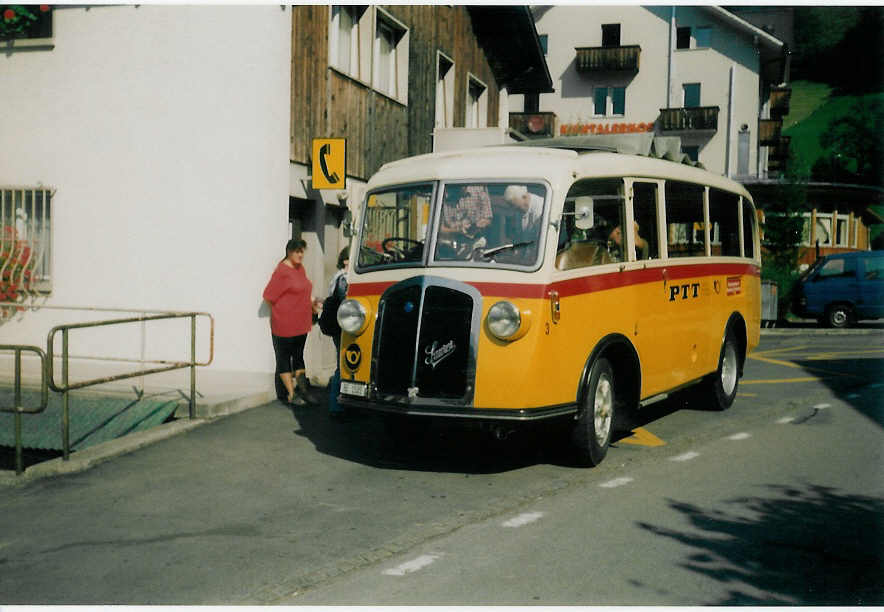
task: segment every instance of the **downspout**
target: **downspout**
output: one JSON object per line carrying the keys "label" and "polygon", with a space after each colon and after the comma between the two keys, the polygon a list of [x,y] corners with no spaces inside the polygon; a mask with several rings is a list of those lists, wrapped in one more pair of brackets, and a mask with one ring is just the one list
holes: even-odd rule
{"label": "downspout", "polygon": [[725,176],[732,177],[731,166],[731,160],[732,156],[731,151],[733,130],[734,100],[735,78],[735,69],[732,64],[729,70],[728,108],[727,119],[725,153]]}
{"label": "downspout", "polygon": [[671,97],[672,89],[671,85],[673,73],[673,68],[674,56],[673,52],[676,27],[676,6],[672,5],[671,8],[671,12],[669,32],[668,58],[667,67],[666,90],[665,101],[666,99],[666,108],[672,108],[671,101]]}

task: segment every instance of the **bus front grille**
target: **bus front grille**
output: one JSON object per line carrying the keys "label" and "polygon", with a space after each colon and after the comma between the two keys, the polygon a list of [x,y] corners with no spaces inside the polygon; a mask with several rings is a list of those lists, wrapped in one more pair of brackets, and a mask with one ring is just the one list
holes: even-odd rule
{"label": "bus front grille", "polygon": [[463,288],[434,284],[424,277],[403,282],[389,289],[384,295],[381,301],[374,359],[375,382],[378,393],[384,396],[404,396],[414,399],[461,403],[471,403],[475,370],[475,353],[474,342],[479,296]]}

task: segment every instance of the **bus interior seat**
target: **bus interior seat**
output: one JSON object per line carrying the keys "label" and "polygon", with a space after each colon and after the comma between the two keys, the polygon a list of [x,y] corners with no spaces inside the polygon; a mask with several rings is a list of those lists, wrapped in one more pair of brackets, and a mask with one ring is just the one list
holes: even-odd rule
{"label": "bus interior seat", "polygon": [[567,270],[613,262],[606,249],[595,242],[573,242],[565,249],[557,254],[556,261],[556,269],[561,270]]}

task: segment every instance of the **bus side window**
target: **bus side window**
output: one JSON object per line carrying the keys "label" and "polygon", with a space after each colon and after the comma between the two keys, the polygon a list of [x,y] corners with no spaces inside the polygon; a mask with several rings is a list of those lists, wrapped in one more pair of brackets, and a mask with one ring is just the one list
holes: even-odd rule
{"label": "bus side window", "polygon": [[744,251],[743,256],[747,258],[754,258],[755,245],[754,241],[756,217],[754,207],[747,201],[743,201],[743,217]]}
{"label": "bus side window", "polygon": [[709,198],[709,211],[711,227],[711,255],[716,256],[740,256],[740,246],[739,207],[740,199],[738,195],[726,192],[715,188],[711,188]]}
{"label": "bus side window", "polygon": [[637,260],[650,259],[655,259],[659,257],[659,248],[657,214],[657,185],[653,183],[643,183],[635,182],[633,186],[633,208],[636,225],[635,239]]}
{"label": "bus side window", "polygon": [[[623,242],[621,229],[625,218],[623,179],[588,179],[576,183],[569,191],[561,223],[556,262],[556,269],[566,270],[618,262],[627,260],[620,246]],[[592,197],[592,216],[578,223],[575,214],[575,197]]]}
{"label": "bus side window", "polygon": [[705,238],[703,204],[704,187],[694,184],[675,181],[667,181],[665,189],[666,204],[667,240],[669,257],[696,257],[705,255]]}

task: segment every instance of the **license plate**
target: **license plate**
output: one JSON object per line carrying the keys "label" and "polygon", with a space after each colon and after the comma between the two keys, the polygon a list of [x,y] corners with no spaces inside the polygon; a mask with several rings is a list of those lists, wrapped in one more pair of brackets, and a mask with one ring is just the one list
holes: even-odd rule
{"label": "license plate", "polygon": [[343,394],[361,397],[367,397],[368,393],[368,388],[366,384],[346,381],[341,381],[341,393]]}

